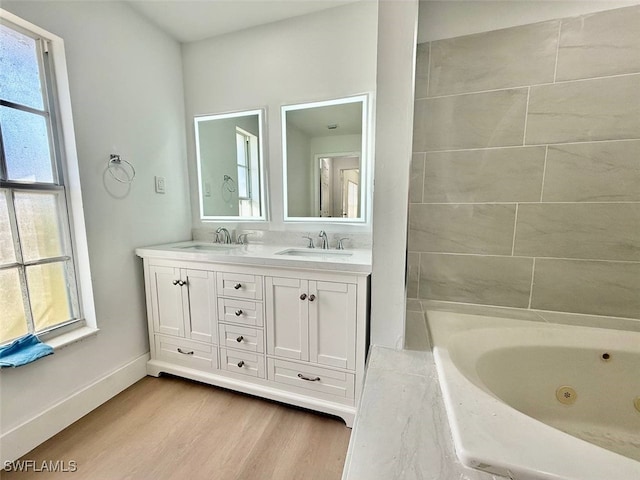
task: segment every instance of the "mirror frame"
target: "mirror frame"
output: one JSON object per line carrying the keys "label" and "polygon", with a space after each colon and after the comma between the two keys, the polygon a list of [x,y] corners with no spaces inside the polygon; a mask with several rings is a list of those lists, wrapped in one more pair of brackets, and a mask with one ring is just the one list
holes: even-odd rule
{"label": "mirror frame", "polygon": [[[266,164],[264,156],[265,108],[237,111],[216,114],[198,115],[194,116],[195,148],[198,188],[198,199],[201,221],[248,222],[263,222],[268,220],[267,214],[268,210],[266,202]],[[219,120],[238,117],[250,116],[251,115],[258,115],[258,153],[260,197],[260,216],[251,217],[235,215],[205,215],[204,208],[204,189],[202,179],[202,171],[200,157],[200,150],[199,131],[198,126],[199,122],[210,120]]]}
{"label": "mirror frame", "polygon": [[[304,222],[346,224],[367,224],[369,220],[369,215],[371,204],[372,161],[370,143],[371,132],[370,117],[370,94],[362,94],[335,99],[299,104],[281,106],[281,116],[283,164],[283,206],[284,222]],[[347,104],[350,103],[362,103],[362,136],[360,156],[360,170],[361,186],[359,194],[360,198],[360,216],[356,218],[324,217],[293,217],[288,215],[288,186],[287,129],[287,112],[313,108]]]}

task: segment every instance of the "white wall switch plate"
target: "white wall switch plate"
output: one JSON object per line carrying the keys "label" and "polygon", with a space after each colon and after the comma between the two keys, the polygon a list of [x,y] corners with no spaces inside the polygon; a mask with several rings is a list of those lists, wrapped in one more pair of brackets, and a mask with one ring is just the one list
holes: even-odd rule
{"label": "white wall switch plate", "polygon": [[155,189],[156,193],[162,194],[166,193],[166,184],[165,177],[161,176],[155,176]]}

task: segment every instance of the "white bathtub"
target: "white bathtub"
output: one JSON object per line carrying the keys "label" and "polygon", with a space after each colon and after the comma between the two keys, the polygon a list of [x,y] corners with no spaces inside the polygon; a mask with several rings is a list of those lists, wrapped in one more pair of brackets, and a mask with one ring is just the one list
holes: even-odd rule
{"label": "white bathtub", "polygon": [[464,465],[518,480],[562,479],[573,480],[640,480],[640,333],[563,325],[428,310],[427,316],[434,349],[434,354],[457,455]]}

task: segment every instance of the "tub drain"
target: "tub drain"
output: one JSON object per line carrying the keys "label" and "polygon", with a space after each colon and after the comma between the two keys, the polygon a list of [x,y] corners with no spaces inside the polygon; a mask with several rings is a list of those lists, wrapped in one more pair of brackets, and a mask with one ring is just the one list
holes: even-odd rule
{"label": "tub drain", "polygon": [[576,391],[572,387],[568,386],[560,386],[556,391],[556,397],[558,401],[564,404],[570,405],[576,402],[577,396]]}

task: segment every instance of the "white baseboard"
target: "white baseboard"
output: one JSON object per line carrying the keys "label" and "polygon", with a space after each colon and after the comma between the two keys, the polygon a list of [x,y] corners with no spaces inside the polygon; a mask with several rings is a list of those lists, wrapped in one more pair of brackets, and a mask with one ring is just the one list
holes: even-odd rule
{"label": "white baseboard", "polygon": [[146,364],[149,359],[149,354],[145,354],[103,377],[95,382],[49,408],[35,417],[5,433],[0,436],[0,454],[1,460],[0,469],[7,461],[11,462],[16,460],[87,414],[133,384],[146,376]]}

